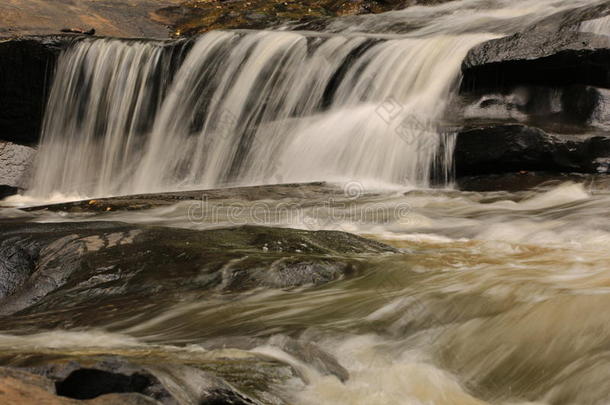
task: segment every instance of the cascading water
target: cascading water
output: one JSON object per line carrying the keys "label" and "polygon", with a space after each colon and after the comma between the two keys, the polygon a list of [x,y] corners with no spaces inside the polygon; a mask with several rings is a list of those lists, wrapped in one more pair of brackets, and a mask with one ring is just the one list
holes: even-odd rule
{"label": "cascading water", "polygon": [[[53,193],[95,196],[239,185],[328,180],[428,186],[433,169],[447,179],[451,162],[451,127],[440,126],[459,79],[461,61],[472,46],[527,24],[577,2],[547,0],[543,5],[498,1],[484,8],[480,2],[454,2],[435,8],[417,7],[381,16],[361,17],[348,27],[341,27],[341,20],[327,29],[338,34],[281,31],[211,32],[199,38],[173,76],[167,68],[166,43],[98,40],[80,42],[61,56],[46,115],[42,145],[30,195],[43,198]],[[418,19],[420,27],[407,29],[397,24],[396,20]],[[358,33],[358,27],[364,32],[404,32],[401,36]]]}
{"label": "cascading water", "polygon": [[[461,62],[469,49],[481,42],[512,31],[563,8],[587,3],[549,0],[542,5],[499,1],[485,7],[476,1],[451,3],[434,8],[420,6],[380,16],[360,17],[347,26],[340,20],[327,29],[338,34],[279,31],[211,32],[198,39],[174,75],[168,68],[167,43],[102,40],[83,41],[73,46],[60,59],[47,110],[42,144],[30,195],[42,198],[54,193],[96,196],[239,185],[328,180],[428,186],[434,170],[446,181],[450,174],[452,131],[441,124],[459,79]],[[406,28],[396,22],[417,19],[419,26]],[[371,34],[385,31],[388,35]]]}
{"label": "cascading water", "polygon": [[[128,372],[117,365],[121,358],[147,366],[170,392],[167,403],[237,402],[236,391],[256,400],[239,403],[325,405],[424,405],[608,404],[610,400],[609,314],[610,294],[610,177],[602,175],[509,172],[462,179],[461,190],[365,190],[326,184],[276,185],[73,202],[27,209],[0,208],[0,364],[58,373],[78,367],[106,367],[113,373]],[[36,203],[57,191],[66,198],[232,185],[324,180],[378,184],[411,182],[424,188],[450,176],[454,125],[461,118],[497,126],[537,125],[527,119],[528,87],[454,102],[462,60],[471,47],[489,38],[510,34],[560,11],[597,3],[591,0],[458,0],[431,7],[414,7],[390,13],[332,20],[320,34],[289,26],[273,31],[213,31],[191,42],[137,41],[90,39],[76,43],[60,57],[47,111],[31,197]],[[563,118],[563,93],[551,87],[543,101],[553,120]],[[573,30],[607,35],[607,17],[571,26]],[[575,137],[606,136],[600,123],[578,126]],[[607,103],[598,103],[599,122],[606,123]],[[490,105],[489,117],[469,110],[483,109]],[[145,395],[159,395],[155,386],[146,388]],[[608,89],[596,89],[608,101]],[[570,134],[552,134],[567,142]],[[64,385],[64,375],[53,384]]]}
{"label": "cascading water", "polygon": [[237,184],[258,184],[271,182],[356,179],[396,183],[409,181],[426,186],[439,144],[439,137],[432,129],[435,122],[442,115],[456,81],[461,61],[470,47],[489,35],[442,36],[426,39],[404,39],[376,40],[362,36],[318,38],[291,32],[213,32],[200,38],[189,52],[161,103],[153,102],[162,91],[147,84],[160,75],[162,44],[113,41],[88,41],[77,45],[62,57],[51,98],[33,193],[43,195],[54,192],[103,195]]}

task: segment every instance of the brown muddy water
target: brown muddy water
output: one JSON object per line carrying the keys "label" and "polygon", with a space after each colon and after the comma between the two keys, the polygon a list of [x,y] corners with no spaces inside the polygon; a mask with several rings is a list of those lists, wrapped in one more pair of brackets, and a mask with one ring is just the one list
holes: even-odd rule
{"label": "brown muddy water", "polygon": [[[205,292],[179,285],[173,296],[160,292],[145,299],[138,296],[104,302],[105,291],[95,300],[75,307],[69,303],[74,291],[1,318],[0,357],[4,364],[23,365],[36,359],[116,354],[145,361],[160,367],[170,362],[192,365],[213,372],[263,403],[331,404],[600,404],[610,401],[610,355],[609,351],[610,257],[607,246],[610,236],[609,192],[574,183],[546,185],[530,191],[478,193],[448,190],[353,192],[302,186],[259,199],[234,196],[212,200],[188,201],[147,210],[69,213],[46,211],[25,212],[6,207],[2,213],[17,223],[71,223],[83,221],[118,221],[131,224],[207,230],[242,225],[256,225],[350,232],[394,246],[396,252],[352,254],[358,270],[326,282],[279,288],[259,284],[246,291]],[[251,259],[256,261],[273,252],[306,256],[308,247],[282,245],[283,236],[272,237],[256,252],[230,258],[223,269]],[[326,362],[304,354],[309,343],[333,359]],[[177,379],[187,385],[188,374]]]}

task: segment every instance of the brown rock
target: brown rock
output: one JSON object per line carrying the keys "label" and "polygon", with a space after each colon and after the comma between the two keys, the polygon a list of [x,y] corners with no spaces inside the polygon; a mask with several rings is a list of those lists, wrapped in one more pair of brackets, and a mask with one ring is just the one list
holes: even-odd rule
{"label": "brown rock", "polygon": [[[48,387],[43,387],[47,384],[51,384],[51,382],[43,377],[19,371],[7,369],[0,369],[0,375],[7,374],[0,378],[0,404],[39,405],[75,405],[79,404],[96,405],[152,405],[159,404],[157,401],[139,394],[112,394],[104,395],[94,399],[85,401],[80,401],[58,396],[49,391]],[[16,378],[7,376],[12,373]]]}

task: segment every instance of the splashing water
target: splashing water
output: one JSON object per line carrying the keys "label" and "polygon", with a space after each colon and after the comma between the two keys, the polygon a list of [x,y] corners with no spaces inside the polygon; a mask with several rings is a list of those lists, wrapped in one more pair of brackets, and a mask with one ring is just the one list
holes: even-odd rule
{"label": "splashing water", "polygon": [[[46,113],[42,145],[30,194],[39,198],[55,193],[99,196],[208,187],[330,180],[429,186],[432,172],[445,182],[449,181],[454,129],[442,124],[460,78],[460,65],[468,50],[482,42],[517,30],[559,10],[588,3],[548,0],[535,5],[525,2],[464,0],[435,7],[416,7],[380,15],[337,20],[323,33],[288,31],[255,31],[211,32],[197,39],[180,64],[184,44],[111,40],[92,40],[79,42],[61,56]],[[176,73],[170,68],[180,65]]]}

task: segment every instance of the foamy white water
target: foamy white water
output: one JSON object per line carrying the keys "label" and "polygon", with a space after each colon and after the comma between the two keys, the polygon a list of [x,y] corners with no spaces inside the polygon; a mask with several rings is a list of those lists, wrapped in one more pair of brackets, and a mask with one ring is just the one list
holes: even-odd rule
{"label": "foamy white water", "polygon": [[[40,154],[30,194],[41,199],[55,193],[99,196],[194,188],[320,180],[366,181],[372,184],[407,184],[428,187],[432,171],[447,179],[450,175],[453,128],[443,125],[446,110],[459,83],[461,62],[470,48],[483,41],[512,32],[557,11],[590,3],[547,0],[534,4],[523,2],[465,0],[432,7],[416,7],[381,15],[339,20],[327,29],[334,34],[279,31],[211,32],[198,39],[174,75],[167,67],[171,52],[164,43],[94,40],[79,42],[61,56],[47,111]],[[408,29],[396,30],[397,22],[419,21]]]}
{"label": "foamy white water", "polygon": [[610,35],[610,16],[600,18],[591,20],[581,23],[580,30],[584,32],[588,32],[606,36]]}

